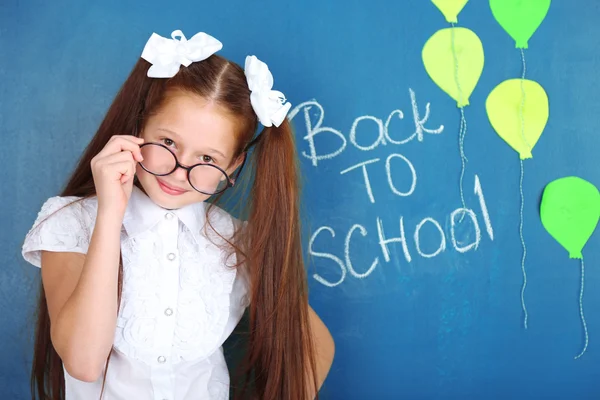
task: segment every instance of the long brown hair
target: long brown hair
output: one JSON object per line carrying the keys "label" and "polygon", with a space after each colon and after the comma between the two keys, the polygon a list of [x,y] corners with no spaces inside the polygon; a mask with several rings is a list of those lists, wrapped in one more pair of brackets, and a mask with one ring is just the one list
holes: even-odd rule
{"label": "long brown hair", "polygon": [[[250,93],[243,70],[240,66],[216,54],[207,59],[182,68],[175,77],[168,79],[151,79],[145,75],[151,64],[140,58],[115,98],[105,117],[77,165],[61,195],[87,198],[96,195],[90,164],[91,160],[115,134],[136,134],[142,130],[149,116],[158,111],[167,99],[171,90],[183,90],[203,97],[218,104],[236,120],[238,129],[236,133],[237,147],[234,159],[248,151],[250,146],[254,145],[243,176],[251,176],[251,186],[247,201],[243,201],[248,222],[245,228],[239,228],[230,244],[231,252],[240,255],[238,265],[244,264],[250,278],[250,326],[247,351],[237,376],[243,378],[244,384],[234,386],[236,399],[288,400],[305,399],[317,392],[316,365],[308,312],[308,292],[302,252],[299,210],[299,183],[298,160],[292,129],[287,119],[278,127],[267,127],[253,140],[259,123],[250,103]],[[37,324],[31,381],[32,397],[42,400],[64,400],[64,375],[61,361],[51,342],[49,314],[43,287],[40,286]],[[121,294],[122,262],[119,268],[119,299]]]}

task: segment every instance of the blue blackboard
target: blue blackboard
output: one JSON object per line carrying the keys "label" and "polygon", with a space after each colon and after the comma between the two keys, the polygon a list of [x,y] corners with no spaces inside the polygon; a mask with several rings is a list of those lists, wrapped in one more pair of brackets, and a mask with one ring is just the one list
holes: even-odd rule
{"label": "blue blackboard", "polygon": [[487,0],[471,0],[459,15],[459,25],[473,30],[483,42],[486,66],[465,110],[468,128],[463,145],[467,161],[463,183],[465,203],[472,212],[459,224],[460,193],[459,114],[456,103],[428,77],[420,55],[424,44],[435,31],[450,26],[432,3],[424,0],[380,1],[190,1],[168,2],[7,0],[0,5],[0,161],[3,168],[0,215],[0,303],[3,322],[0,326],[0,398],[27,398],[33,306],[40,273],[20,259],[20,245],[44,199],[58,192],[152,31],[165,36],[179,28],[189,37],[201,29],[225,43],[222,54],[242,64],[246,54],[255,54],[270,65],[276,85],[294,105],[290,116],[295,126],[304,179],[305,238],[311,303],[329,327],[336,342],[336,358],[322,395],[326,399],[594,399],[600,397],[600,247],[596,233],[585,248],[586,266],[584,306],[590,340],[586,354],[574,361],[585,342],[579,313],[580,265],[544,230],[539,217],[539,202],[544,187],[554,179],[574,174],[600,186],[598,119],[600,27],[600,3],[593,0],[555,1],[526,49],[527,77],[541,84],[549,95],[550,118],[531,160],[524,161],[524,236],[527,247],[525,301],[529,315],[528,329],[523,328],[521,245],[519,234],[519,156],[493,131],[485,111],[486,96],[502,81],[522,76],[521,56],[513,41],[494,19]]}

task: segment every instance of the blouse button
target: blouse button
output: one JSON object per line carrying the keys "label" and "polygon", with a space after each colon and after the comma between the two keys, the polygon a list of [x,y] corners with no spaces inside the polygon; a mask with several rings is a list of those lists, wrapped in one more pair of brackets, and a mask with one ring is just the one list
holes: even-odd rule
{"label": "blouse button", "polygon": [[247,307],[249,304],[249,297],[246,295],[244,295],[241,299],[241,304],[243,307]]}
{"label": "blouse button", "polygon": [[167,220],[171,220],[173,218],[173,214],[171,213],[167,213],[166,215],[165,213],[165,217]]}
{"label": "blouse button", "polygon": [[167,258],[169,261],[173,261],[176,257],[177,256],[173,253],[169,253],[167,256]]}
{"label": "blouse button", "polygon": [[163,356],[159,356],[157,360],[160,364],[161,362],[161,364],[166,362],[166,358]]}
{"label": "blouse button", "polygon": [[165,315],[167,316],[171,316],[173,314],[173,310],[171,308],[167,308],[164,312]]}

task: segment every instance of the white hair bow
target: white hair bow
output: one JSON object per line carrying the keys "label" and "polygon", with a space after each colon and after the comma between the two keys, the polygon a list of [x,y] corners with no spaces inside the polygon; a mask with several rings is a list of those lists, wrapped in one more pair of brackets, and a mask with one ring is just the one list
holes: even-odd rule
{"label": "white hair bow", "polygon": [[254,56],[247,56],[245,62],[245,72],[249,88],[251,91],[251,104],[260,121],[265,127],[278,126],[282,123],[291,107],[291,103],[287,103],[283,92],[272,90],[273,84],[273,77],[266,64]]}
{"label": "white hair bow", "polygon": [[[188,41],[181,30],[174,30],[171,35],[172,39],[165,38],[155,33],[153,33],[147,42],[142,53],[141,57],[152,64],[147,73],[147,76],[153,78],[170,78],[176,75],[182,65],[187,67],[193,62],[202,61],[209,57],[213,54],[222,49],[222,43],[213,37],[205,33],[199,32],[190,39]],[[179,41],[176,37],[180,37]]]}

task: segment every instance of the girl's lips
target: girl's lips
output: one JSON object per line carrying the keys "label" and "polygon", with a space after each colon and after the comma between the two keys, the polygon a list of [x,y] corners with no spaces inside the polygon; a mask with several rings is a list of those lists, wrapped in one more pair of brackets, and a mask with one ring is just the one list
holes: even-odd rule
{"label": "girl's lips", "polygon": [[162,181],[161,179],[157,178],[157,181],[162,191],[170,195],[177,196],[177,195],[181,195],[187,192],[187,190],[184,190],[177,188],[171,186]]}

